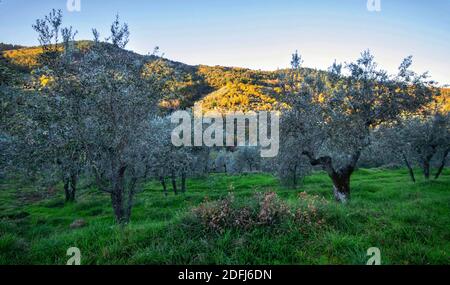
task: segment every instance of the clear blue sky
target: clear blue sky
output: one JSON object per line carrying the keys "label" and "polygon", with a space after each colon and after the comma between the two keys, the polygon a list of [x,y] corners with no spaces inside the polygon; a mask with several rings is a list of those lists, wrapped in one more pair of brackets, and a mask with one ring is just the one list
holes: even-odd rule
{"label": "clear blue sky", "polygon": [[81,0],[81,12],[67,12],[65,0],[0,0],[0,42],[28,45],[37,45],[36,35],[31,27],[35,20],[45,15],[53,8],[63,8],[65,25],[73,25],[79,32],[77,39],[92,39],[90,29],[95,26],[106,38],[109,25],[117,12],[130,25],[131,39],[128,49],[145,54],[152,51],[158,45],[167,58],[191,64],[237,66],[268,70],[287,67],[290,60],[290,54],[297,49],[304,57],[304,66],[325,69],[335,60],[341,62],[354,60],[362,50],[370,48],[381,66],[393,73],[403,57],[414,55],[414,69],[419,72],[430,71],[432,78],[443,84],[450,82],[450,0],[381,0],[381,12],[371,12],[366,9],[367,0],[195,0]]}

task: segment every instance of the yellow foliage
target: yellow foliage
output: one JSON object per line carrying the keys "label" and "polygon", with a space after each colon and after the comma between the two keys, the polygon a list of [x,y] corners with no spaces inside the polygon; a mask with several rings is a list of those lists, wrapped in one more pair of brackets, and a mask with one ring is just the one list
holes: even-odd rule
{"label": "yellow foliage", "polygon": [[43,48],[41,47],[33,47],[31,48],[26,48],[15,50],[11,50],[3,51],[2,55],[5,58],[11,63],[18,66],[25,68],[30,69],[36,68],[38,65],[38,58],[43,52]]}
{"label": "yellow foliage", "polygon": [[42,75],[39,79],[39,80],[41,87],[46,87],[52,80],[52,78],[48,76],[44,75]]}
{"label": "yellow foliage", "polygon": [[245,112],[252,111],[268,111],[277,109],[278,103],[276,100],[268,95],[264,94],[264,87],[249,84],[237,83],[228,83],[227,85],[216,91],[206,96],[201,102],[204,111],[215,110],[220,112],[233,111],[241,111]]}

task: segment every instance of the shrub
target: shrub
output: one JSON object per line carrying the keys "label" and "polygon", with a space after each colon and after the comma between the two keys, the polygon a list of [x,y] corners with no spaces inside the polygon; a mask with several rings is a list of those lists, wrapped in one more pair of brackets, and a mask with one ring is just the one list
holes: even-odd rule
{"label": "shrub", "polygon": [[231,206],[234,200],[234,195],[229,194],[226,198],[218,201],[212,202],[208,202],[208,199],[198,207],[193,210],[194,217],[204,225],[209,228],[213,230],[221,231],[230,223],[231,213]]}
{"label": "shrub", "polygon": [[289,219],[292,215],[288,205],[279,199],[276,193],[271,192],[265,194],[260,203],[260,207],[258,216],[258,220],[259,224],[266,225],[273,225],[278,224],[284,220]]}
{"label": "shrub", "polygon": [[[310,195],[305,192],[301,192],[299,195],[299,199],[301,204],[301,206],[296,209],[295,214],[295,220],[297,224],[305,226],[311,226],[318,227],[322,226],[325,222],[323,215],[324,211],[323,208],[327,205],[327,201],[322,197],[317,196],[319,195]],[[304,227],[301,228],[304,229]]]}
{"label": "shrub", "polygon": [[308,229],[322,226],[325,222],[322,212],[323,206],[327,204],[325,200],[315,195],[313,196],[301,192],[295,205],[290,205],[278,197],[276,193],[272,192],[266,193],[257,193],[249,199],[237,202],[233,194],[229,194],[226,198],[216,201],[210,201],[206,199],[203,203],[191,211],[187,224],[196,225],[201,225],[206,229],[222,233],[226,229],[250,230],[256,227],[276,227],[288,223],[293,224],[302,232]]}

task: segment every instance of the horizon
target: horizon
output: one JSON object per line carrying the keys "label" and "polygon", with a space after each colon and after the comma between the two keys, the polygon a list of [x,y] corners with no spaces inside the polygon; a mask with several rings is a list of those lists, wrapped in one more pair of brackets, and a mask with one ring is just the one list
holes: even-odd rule
{"label": "horizon", "polygon": [[[165,58],[190,65],[204,65],[248,68],[254,70],[272,71],[289,67],[290,57],[297,50],[302,56],[304,67],[325,70],[335,61],[342,63],[354,61],[363,50],[370,49],[379,66],[394,75],[402,59],[409,55],[413,55],[413,68],[417,73],[429,72],[430,78],[443,86],[450,84],[450,62],[447,54],[450,49],[450,22],[446,16],[450,10],[450,2],[438,1],[431,3],[415,0],[381,1],[381,11],[368,11],[366,0],[351,0],[344,3],[329,0],[313,3],[289,1],[260,1],[250,0],[239,4],[239,9],[234,7],[236,1],[217,1],[206,4],[205,0],[189,1],[136,1],[132,4],[116,0],[106,5],[99,0],[81,1],[81,11],[68,11],[66,0],[49,0],[33,3],[23,0],[3,0],[0,4],[0,42],[28,46],[38,46],[37,36],[31,26],[35,20],[44,16],[53,8],[62,10],[64,15],[63,26],[72,26],[79,32],[75,40],[92,40],[91,28],[97,28],[104,40],[115,14],[119,14],[122,21],[130,25],[131,36],[127,49],[142,55],[150,54],[157,45]],[[18,9],[25,4],[28,9]]]}

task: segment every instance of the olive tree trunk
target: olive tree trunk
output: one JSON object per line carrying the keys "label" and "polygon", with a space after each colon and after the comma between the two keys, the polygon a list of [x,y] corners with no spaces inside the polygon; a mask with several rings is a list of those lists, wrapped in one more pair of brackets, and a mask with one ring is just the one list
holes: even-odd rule
{"label": "olive tree trunk", "polygon": [[166,197],[168,196],[167,188],[165,180],[166,179],[162,176],[160,176],[159,179],[161,184],[163,188],[163,192]]}
{"label": "olive tree trunk", "polygon": [[65,178],[64,179],[64,186],[65,198],[65,202],[68,203],[75,202],[76,198],[77,183],[78,179],[77,175],[75,174],[73,174],[69,176],[71,177]]}
{"label": "olive tree trunk", "polygon": [[178,193],[176,181],[176,176],[174,171],[172,171],[171,179],[173,190],[176,196],[177,194],[178,196]]}
{"label": "olive tree trunk", "polygon": [[430,175],[430,161],[428,160],[424,160],[422,164],[423,171],[424,177],[427,181],[429,179]]}
{"label": "olive tree trunk", "polygon": [[442,172],[445,166],[446,160],[448,155],[450,151],[450,148],[448,149],[444,152],[443,157],[441,161],[440,165],[437,172],[435,176],[435,179],[438,179]]}
{"label": "olive tree trunk", "polygon": [[350,180],[360,156],[361,151],[357,151],[348,158],[350,158],[347,164],[339,169],[335,169],[332,162],[332,158],[330,156],[326,156],[318,158],[315,158],[312,153],[305,151],[302,154],[308,157],[312,166],[316,166],[320,165],[327,173],[331,179],[333,183],[333,193],[336,201],[342,203],[346,203],[350,198]]}
{"label": "olive tree trunk", "polygon": [[182,172],[181,177],[181,191],[182,193],[186,193],[186,173],[184,172]]}
{"label": "olive tree trunk", "polygon": [[126,166],[122,166],[118,171],[114,180],[112,184],[113,186],[111,192],[110,191],[111,197],[112,205],[114,213],[117,223],[122,224],[127,224],[130,220],[133,203],[133,199],[135,194],[135,190],[137,179],[132,176],[128,184],[128,188],[125,182],[125,176]]}
{"label": "olive tree trunk", "polygon": [[333,193],[336,200],[336,201],[344,203],[348,201],[350,198],[350,179],[352,172],[353,171],[346,171],[340,172],[332,170],[332,172],[328,174],[332,180],[333,184]]}
{"label": "olive tree trunk", "polygon": [[403,158],[404,161],[406,166],[408,169],[411,180],[415,183],[416,181],[415,177],[414,172],[405,154],[402,154]]}

